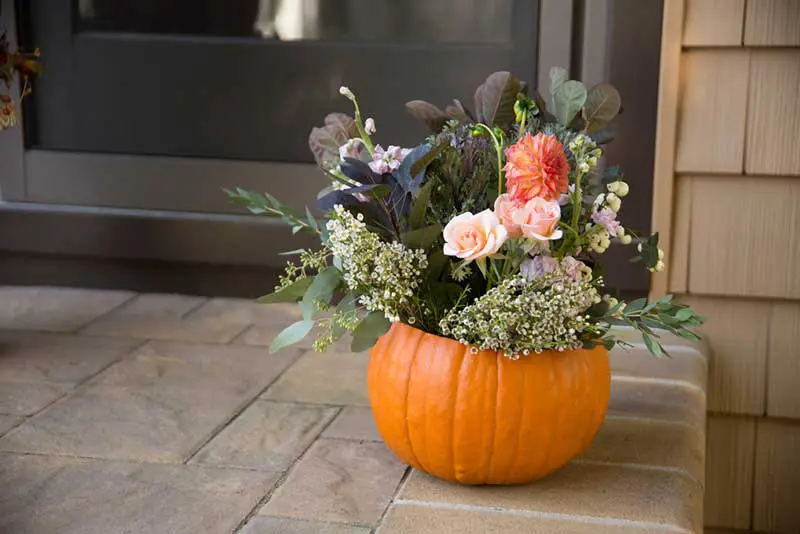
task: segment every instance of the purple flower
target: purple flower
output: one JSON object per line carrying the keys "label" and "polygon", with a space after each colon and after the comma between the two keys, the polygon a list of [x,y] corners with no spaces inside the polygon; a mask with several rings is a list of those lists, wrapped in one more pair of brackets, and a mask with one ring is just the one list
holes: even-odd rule
{"label": "purple flower", "polygon": [[358,138],[349,139],[344,145],[340,146],[339,153],[341,159],[348,158],[352,158],[362,160],[368,159],[366,147],[362,140]]}
{"label": "purple flower", "polygon": [[533,281],[546,275],[555,272],[559,267],[559,263],[557,259],[549,256],[538,255],[532,258],[527,258],[523,260],[520,266],[520,273],[529,281]]}
{"label": "purple flower", "polygon": [[609,208],[604,208],[598,211],[595,206],[595,209],[592,215],[592,219],[595,223],[604,227],[608,232],[612,236],[616,235],[617,231],[621,224],[616,219],[617,214]]}
{"label": "purple flower", "polygon": [[398,146],[390,145],[387,149],[383,149],[381,145],[377,145],[374,151],[372,160],[369,164],[370,168],[375,172],[379,174],[391,173],[399,168],[403,160],[410,151],[410,149],[404,149]]}

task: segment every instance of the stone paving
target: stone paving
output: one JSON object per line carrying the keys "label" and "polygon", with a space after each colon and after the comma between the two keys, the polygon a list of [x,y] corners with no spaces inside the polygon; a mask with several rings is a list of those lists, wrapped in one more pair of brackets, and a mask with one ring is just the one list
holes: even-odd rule
{"label": "stone paving", "polygon": [[615,371],[609,417],[588,453],[555,475],[531,485],[507,488],[454,486],[406,468],[383,445],[372,420],[366,393],[367,354],[350,354],[342,350],[316,355],[306,343],[270,356],[265,349],[274,334],[298,315],[292,306],[261,306],[243,300],[71,289],[0,287],[0,534],[195,534],[199,533],[284,534],[570,533],[701,532],[704,468],[706,360],[702,352],[676,339],[668,342],[673,358],[659,361],[644,355],[642,348],[611,354]]}

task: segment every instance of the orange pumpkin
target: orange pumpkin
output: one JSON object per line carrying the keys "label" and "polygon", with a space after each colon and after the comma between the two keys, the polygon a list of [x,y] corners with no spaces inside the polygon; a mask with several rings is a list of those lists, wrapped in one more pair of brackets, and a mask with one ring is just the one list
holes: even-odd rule
{"label": "orange pumpkin", "polygon": [[371,350],[368,372],[369,396],[377,426],[386,443],[400,459],[409,465],[443,479],[464,484],[521,484],[540,478],[560,468],[588,447],[604,419],[610,394],[610,371],[608,353],[603,347],[562,352],[552,351],[511,360],[494,351],[470,352],[469,348],[454,340],[432,335],[402,323],[395,323]]}

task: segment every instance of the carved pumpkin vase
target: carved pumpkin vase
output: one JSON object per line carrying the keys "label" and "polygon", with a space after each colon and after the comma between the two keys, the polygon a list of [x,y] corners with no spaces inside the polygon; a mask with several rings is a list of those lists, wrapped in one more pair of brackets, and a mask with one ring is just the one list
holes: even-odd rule
{"label": "carved pumpkin vase", "polygon": [[371,350],[368,371],[369,397],[378,429],[390,449],[406,464],[440,478],[463,484],[524,484],[543,477],[559,469],[587,448],[602,424],[607,409],[610,391],[610,371],[608,353],[603,347],[560,352],[550,351],[513,360],[493,351],[470,352],[469,348],[453,340],[429,334],[403,323],[395,323]]}

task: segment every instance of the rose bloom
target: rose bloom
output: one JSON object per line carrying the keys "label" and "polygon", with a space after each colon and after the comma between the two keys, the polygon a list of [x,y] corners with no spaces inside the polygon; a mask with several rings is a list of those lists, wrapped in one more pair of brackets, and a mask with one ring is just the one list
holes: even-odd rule
{"label": "rose bloom", "polygon": [[563,234],[562,230],[556,227],[560,219],[560,208],[557,200],[546,200],[540,197],[537,197],[532,199],[519,208],[513,211],[512,216],[513,223],[519,226],[523,235],[540,241],[560,239]]}
{"label": "rose bloom", "polygon": [[517,238],[522,236],[522,231],[519,225],[514,223],[512,217],[513,213],[523,205],[511,199],[510,194],[502,194],[496,200],[494,206],[494,212],[501,224],[506,228],[509,238]]}
{"label": "rose bloom", "polygon": [[520,202],[526,202],[536,197],[540,197],[546,200],[558,200],[560,196],[568,191],[568,181],[569,165],[563,146],[554,135],[546,135],[540,132],[533,137],[527,132],[522,139],[505,150],[507,162],[503,169],[506,174],[506,186],[511,197]]}
{"label": "rose bloom", "polygon": [[507,238],[507,231],[500,223],[496,215],[488,209],[474,215],[469,212],[458,215],[448,222],[443,231],[445,242],[443,250],[445,254],[467,260],[473,260],[490,255],[498,251]]}

